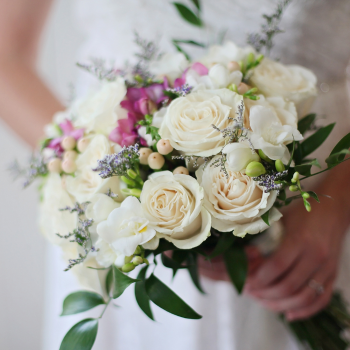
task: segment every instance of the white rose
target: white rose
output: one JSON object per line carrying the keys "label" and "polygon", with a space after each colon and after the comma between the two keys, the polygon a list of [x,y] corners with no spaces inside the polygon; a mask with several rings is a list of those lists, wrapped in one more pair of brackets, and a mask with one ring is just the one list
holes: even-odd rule
{"label": "white rose", "polygon": [[167,239],[180,249],[190,249],[200,245],[210,234],[211,222],[209,213],[202,207],[202,203],[204,195],[203,189],[193,177],[186,175],[174,174],[168,171],[164,171],[152,174],[144,184],[140,199],[145,216],[149,221],[149,225],[157,231],[158,237]]}
{"label": "white rose", "polygon": [[237,143],[232,143],[225,146],[222,152],[227,155],[227,164],[228,168],[232,171],[245,171],[245,169],[249,163],[254,161],[258,161],[261,159],[256,152],[251,149],[250,145],[246,142],[235,142]]}
{"label": "white rose", "polygon": [[118,195],[117,200],[120,201],[124,198],[121,192],[121,184],[119,178],[115,176],[107,179],[102,179],[97,172],[91,170],[97,166],[97,160],[101,159],[106,155],[111,153],[111,145],[107,138],[104,135],[98,134],[90,137],[90,142],[87,148],[83,153],[79,155],[76,161],[77,169],[75,176],[68,176],[66,180],[67,191],[76,198],[79,203],[90,201],[93,196],[97,193],[106,193],[109,189],[114,193]]}
{"label": "white rose", "polygon": [[292,140],[299,141],[303,139],[303,138],[299,131],[294,127],[288,124],[284,125],[277,115],[277,113],[270,107],[260,105],[256,105],[250,108],[249,118],[250,128],[252,131],[249,136],[252,143],[255,149],[260,149],[271,159],[275,160],[280,159],[284,164],[288,163],[290,157],[288,149],[286,145],[294,141]]}
{"label": "white rose", "polygon": [[56,245],[62,245],[66,243],[66,239],[59,238],[56,234],[66,235],[77,227],[77,215],[69,213],[68,211],[60,211],[59,209],[65,208],[67,206],[74,207],[74,202],[62,185],[61,177],[55,173],[50,173],[42,189],[42,201],[40,202],[39,217],[39,227],[44,236],[52,243]]}
{"label": "white rose", "polygon": [[199,61],[208,67],[215,63],[219,63],[223,65],[227,66],[228,63],[232,61],[236,61],[236,62],[245,60],[247,56],[251,53],[255,54],[255,50],[251,47],[247,47],[241,48],[232,42],[228,41],[223,45],[215,45],[210,47],[208,54],[201,58]]}
{"label": "white rose", "polygon": [[[235,172],[228,170],[228,178],[219,168],[208,165],[206,167],[202,167],[195,173],[200,184],[204,189],[205,193],[204,200],[204,207],[208,210],[212,217],[212,227],[222,232],[227,232],[232,231],[235,236],[243,237],[247,234],[256,234],[268,228],[268,225],[261,219],[261,215],[268,211],[273,205],[277,196],[277,192],[273,191],[269,193],[265,193],[262,187],[250,177],[239,172]],[[273,208],[270,213],[269,218],[270,224],[280,219],[281,215],[277,209]]]}
{"label": "white rose", "polygon": [[85,128],[87,133],[92,131],[108,135],[118,125],[117,120],[127,118],[127,111],[120,106],[120,103],[124,98],[126,94],[126,88],[124,79],[118,77],[116,81],[105,83],[102,88],[85,99],[76,103],[72,108],[72,113],[74,117],[73,123],[76,128]]}
{"label": "white rose", "polygon": [[186,83],[195,89],[191,91],[195,91],[198,89],[217,89],[226,88],[231,85],[234,84],[238,86],[241,82],[243,76],[241,72],[239,71],[230,72],[226,67],[221,64],[216,64],[209,70],[208,75],[201,75],[197,73],[194,69],[190,69],[186,74]]}
{"label": "white rose", "polygon": [[224,145],[224,139],[219,131],[213,128],[213,125],[221,129],[228,127],[231,122],[230,118],[235,118],[238,105],[241,103],[242,97],[239,95],[227,89],[220,89],[218,90],[199,90],[184,97],[180,97],[174,100],[169,106],[159,131],[160,136],[164,139],[168,139],[173,147],[177,150],[182,151],[186,154],[206,157],[219,153]]}
{"label": "white rose", "polygon": [[255,86],[266,96],[281,96],[294,102],[297,108],[299,117],[305,116],[310,110],[317,94],[317,87],[316,89],[317,80],[316,76],[309,70],[301,66],[295,65],[286,66],[272,60],[265,58],[254,70],[250,79],[251,83]]}
{"label": "white rose", "polygon": [[95,246],[101,250],[97,254],[97,260],[101,265],[105,266],[114,262],[115,263],[120,266],[123,260],[123,256],[131,256],[139,245],[143,245],[149,242],[156,236],[156,232],[150,225],[149,221],[145,216],[140,202],[134,197],[127,197],[123,202],[120,207],[113,210],[109,215],[106,221],[99,223],[97,227],[97,232],[100,239]]}
{"label": "white rose", "polygon": [[179,77],[181,76],[184,71],[188,66],[188,62],[185,56],[181,53],[177,53],[173,54],[169,53],[165,53],[167,54],[162,55],[160,59],[156,61],[150,62],[150,72],[159,78],[167,77],[167,78],[171,84]]}

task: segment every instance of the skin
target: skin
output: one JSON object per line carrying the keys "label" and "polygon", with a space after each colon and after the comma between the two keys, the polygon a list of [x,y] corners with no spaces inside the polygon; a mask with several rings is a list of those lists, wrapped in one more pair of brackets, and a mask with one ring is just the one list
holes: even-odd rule
{"label": "skin", "polygon": [[44,126],[50,122],[54,113],[64,109],[62,105],[41,80],[36,71],[36,62],[40,36],[52,2],[48,0],[0,0],[0,114],[2,119],[24,140],[31,146],[35,146],[42,135]]}
{"label": "skin", "polygon": [[[322,309],[329,301],[337,272],[342,243],[345,231],[350,222],[346,209],[350,204],[349,188],[350,164],[345,163],[330,172],[324,182],[316,189],[316,193],[332,195],[334,201],[322,197],[322,205],[313,204],[313,216],[306,212],[302,204],[296,205],[286,213],[283,219],[286,230],[285,239],[277,251],[270,257],[264,258],[252,247],[247,249],[249,260],[249,274],[245,291],[271,310],[285,313],[290,320],[306,318]],[[23,139],[33,148],[42,134],[43,127],[51,120],[53,113],[65,109],[62,105],[41,80],[35,69],[39,38],[51,5],[50,0],[0,0],[0,114],[4,121]],[[214,280],[229,280],[223,262],[219,257],[210,263],[201,259],[199,263],[201,273]],[[311,278],[325,286],[325,292],[320,296],[307,284]]]}
{"label": "skin", "polygon": [[[308,318],[318,312],[326,306],[330,300],[337,274],[344,236],[350,224],[350,217],[346,208],[350,207],[350,199],[348,195],[350,188],[349,180],[350,172],[350,165],[348,161],[329,171],[322,183],[315,189],[315,193],[330,195],[332,199],[320,196],[321,205],[310,199],[312,206],[312,214],[306,211],[301,201],[284,213],[283,222],[286,233],[279,249],[268,257],[263,257],[254,247],[248,247],[247,252],[249,263],[249,272],[244,292],[253,297],[267,308],[273,311],[285,314],[289,321]],[[229,280],[223,260],[218,257],[210,263],[200,258],[199,266],[201,274],[213,280]],[[324,294],[318,294],[309,284],[312,279],[324,286]]]}

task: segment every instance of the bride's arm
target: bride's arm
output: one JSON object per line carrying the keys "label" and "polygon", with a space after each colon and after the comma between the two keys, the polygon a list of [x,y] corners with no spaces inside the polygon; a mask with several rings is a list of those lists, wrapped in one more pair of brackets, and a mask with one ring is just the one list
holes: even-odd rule
{"label": "bride's arm", "polygon": [[29,144],[33,147],[41,135],[44,125],[48,123],[55,112],[63,109],[62,105],[43,83],[36,72],[36,59],[40,35],[52,2],[48,0],[0,0],[0,117],[12,128]]}

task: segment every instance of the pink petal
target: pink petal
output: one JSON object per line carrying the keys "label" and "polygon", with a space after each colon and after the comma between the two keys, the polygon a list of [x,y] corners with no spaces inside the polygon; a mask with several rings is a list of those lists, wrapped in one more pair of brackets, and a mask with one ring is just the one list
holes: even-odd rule
{"label": "pink petal", "polygon": [[145,88],[146,93],[149,98],[150,99],[155,102],[158,103],[157,101],[164,97],[164,89],[163,84],[153,84],[150,86]]}
{"label": "pink petal", "polygon": [[59,125],[61,129],[65,135],[68,134],[74,130],[73,124],[67,119],[65,121],[59,124]]}
{"label": "pink petal", "polygon": [[121,146],[129,146],[134,144],[136,140],[137,136],[135,135],[131,135],[123,134],[123,138],[122,141]]}
{"label": "pink petal", "polygon": [[187,82],[182,78],[177,78],[174,83],[174,88],[179,88],[185,84]]}
{"label": "pink petal", "polygon": [[208,75],[208,68],[199,62],[195,62],[195,64],[194,62],[191,68],[196,71],[199,75],[203,76],[204,75]]}
{"label": "pink petal", "polygon": [[77,140],[78,140],[84,136],[84,133],[85,129],[76,129],[69,133],[69,136],[71,136],[75,138]]}
{"label": "pink petal", "polygon": [[134,128],[134,124],[132,120],[128,118],[124,119],[120,119],[118,122],[118,127],[121,132],[130,134],[131,133],[133,128]]}
{"label": "pink petal", "polygon": [[116,144],[121,144],[123,139],[122,134],[119,127],[118,127],[114,129],[113,129],[109,135],[109,139],[113,142],[118,143]]}
{"label": "pink petal", "polygon": [[140,98],[147,97],[147,96],[146,92],[144,88],[129,88],[127,89],[127,93],[126,95],[128,100],[134,102],[140,99]]}

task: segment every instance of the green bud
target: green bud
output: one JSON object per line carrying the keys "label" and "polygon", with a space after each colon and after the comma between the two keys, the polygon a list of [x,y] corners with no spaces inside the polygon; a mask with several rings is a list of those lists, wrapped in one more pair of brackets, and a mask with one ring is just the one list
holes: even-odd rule
{"label": "green bud", "polygon": [[282,161],[278,159],[278,160],[275,161],[275,167],[278,172],[283,172],[285,169],[285,167]]}
{"label": "green bud", "polygon": [[244,95],[250,95],[255,93],[259,90],[255,87],[247,91]]}
{"label": "green bud", "polygon": [[295,172],[291,181],[293,183],[297,183],[299,179],[299,173],[297,172]]}
{"label": "green bud", "polygon": [[143,78],[139,75],[135,75],[134,78],[137,82],[142,83],[143,83]]}
{"label": "green bud", "polygon": [[135,249],[134,255],[138,255],[141,254],[142,250],[143,249],[139,246],[137,246],[136,251]]}
{"label": "green bud", "polygon": [[236,84],[232,84],[228,86],[228,89],[232,91],[237,93],[238,91],[237,85]]}
{"label": "green bud", "polygon": [[127,171],[127,175],[132,179],[134,179],[138,176],[136,172],[131,169],[128,169]]}
{"label": "green bud", "polygon": [[252,52],[248,54],[247,59],[247,63],[250,64],[254,62],[255,60],[255,56]]}
{"label": "green bud", "polygon": [[261,159],[269,163],[272,163],[272,160],[266,156],[264,152],[262,150],[258,150],[258,153]]}
{"label": "green bud", "polygon": [[134,182],[133,180],[126,178],[128,177],[122,176],[120,178],[122,181],[128,185],[133,187],[136,186],[135,180]]}
{"label": "green bud", "polygon": [[134,196],[139,198],[141,194],[142,191],[139,189],[130,189],[130,195]]}
{"label": "green bud", "polygon": [[310,194],[306,192],[303,192],[302,195],[303,198],[306,199],[310,198]]}
{"label": "green bud", "polygon": [[290,191],[295,192],[299,191],[299,190],[298,186],[294,185],[291,185],[289,188]]}
{"label": "green bud", "polygon": [[311,212],[311,206],[309,202],[305,199],[304,200],[304,205],[307,211],[310,212]]}
{"label": "green bud", "polygon": [[246,96],[244,93],[244,96],[252,100],[258,100],[261,98],[259,96],[255,95],[250,95]]}
{"label": "green bud", "polygon": [[126,256],[124,259],[124,263],[126,264],[131,262],[133,258],[133,256]]}
{"label": "green bud", "polygon": [[122,266],[124,267],[121,268],[123,272],[127,272],[126,273],[131,271],[135,269],[135,265],[132,263],[128,263]]}
{"label": "green bud", "polygon": [[259,63],[263,60],[264,56],[265,55],[260,54],[262,55],[259,55],[256,59],[257,62]]}
{"label": "green bud", "polygon": [[137,266],[143,263],[143,258],[139,256],[135,256],[132,261],[132,263],[136,266]]}
{"label": "green bud", "polygon": [[149,263],[148,259],[144,258],[143,257],[143,262],[147,265],[149,265]]}
{"label": "green bud", "polygon": [[266,169],[264,167],[260,162],[254,161],[250,163],[249,163],[246,168],[246,174],[251,177],[256,177],[266,173]]}
{"label": "green bud", "polygon": [[124,195],[129,196],[132,194],[130,192],[131,190],[127,188],[123,188],[122,190],[121,188],[121,191]]}

